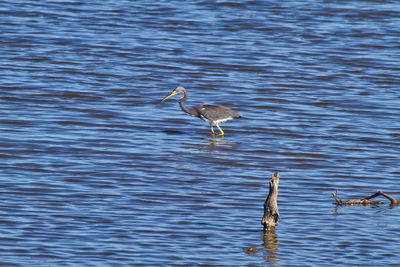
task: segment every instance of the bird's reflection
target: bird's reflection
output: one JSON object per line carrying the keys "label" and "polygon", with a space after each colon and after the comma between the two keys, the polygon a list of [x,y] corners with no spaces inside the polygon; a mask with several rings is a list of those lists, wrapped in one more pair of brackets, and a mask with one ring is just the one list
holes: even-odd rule
{"label": "bird's reflection", "polygon": [[201,149],[205,152],[210,153],[210,152],[217,155],[224,155],[228,153],[227,151],[232,151],[230,150],[234,149],[237,144],[236,142],[232,142],[229,138],[215,137],[207,137],[209,138],[204,138],[202,144],[203,148]]}
{"label": "bird's reflection", "polygon": [[231,141],[229,138],[225,138],[218,136],[212,136],[209,135],[201,137],[197,136],[183,139],[180,147],[185,150],[200,151],[209,154],[209,153],[219,155],[223,155],[227,154],[227,151],[231,151],[239,143]]}
{"label": "bird's reflection", "polygon": [[230,141],[223,138],[224,137],[209,137],[205,139],[204,138],[204,142],[208,148],[212,148],[216,147],[225,146],[231,143]]}

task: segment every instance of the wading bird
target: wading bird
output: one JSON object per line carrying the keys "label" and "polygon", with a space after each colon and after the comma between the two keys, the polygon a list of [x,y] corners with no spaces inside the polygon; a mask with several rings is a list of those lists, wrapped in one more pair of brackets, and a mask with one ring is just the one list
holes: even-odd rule
{"label": "wading bird", "polygon": [[178,93],[182,93],[182,97],[178,101],[181,108],[184,112],[192,116],[197,117],[209,123],[211,130],[212,134],[214,135],[213,123],[216,125],[220,132],[219,136],[223,136],[224,134],[223,130],[220,128],[219,123],[227,121],[231,119],[239,118],[243,115],[229,108],[223,106],[219,106],[202,104],[196,106],[192,109],[187,108],[184,104],[188,97],[186,88],[179,86],[170,93],[170,94],[161,100],[161,102]]}

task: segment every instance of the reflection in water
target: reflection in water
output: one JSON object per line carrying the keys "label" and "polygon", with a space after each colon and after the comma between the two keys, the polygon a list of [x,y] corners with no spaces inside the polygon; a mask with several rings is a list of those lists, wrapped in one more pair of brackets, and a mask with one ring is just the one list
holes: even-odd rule
{"label": "reflection in water", "polygon": [[260,251],[263,251],[264,255],[264,258],[268,261],[268,265],[277,265],[278,263],[279,258],[278,253],[278,237],[275,231],[275,229],[271,229],[270,231],[264,232],[262,234],[263,244],[263,248],[249,247],[244,248],[244,252],[250,255],[255,254]]}
{"label": "reflection in water", "polygon": [[207,146],[207,147],[212,148],[220,146],[224,146],[230,143],[229,141],[223,140],[223,139],[222,135],[221,137],[216,137],[208,138],[205,142]]}
{"label": "reflection in water", "polygon": [[[211,137],[213,138],[208,138],[203,140],[204,145],[202,149],[204,151],[210,152],[216,155],[225,155],[230,153],[226,151],[229,151],[234,150],[237,143],[230,141],[226,139],[223,139],[223,137]],[[225,148],[228,150],[222,149],[220,148]]]}
{"label": "reflection in water", "polygon": [[210,136],[204,137],[197,137],[193,138],[189,141],[183,141],[181,147],[181,148],[185,150],[205,152],[208,156],[211,152],[214,156],[223,156],[229,154],[229,152],[236,148],[237,143],[233,142],[228,139],[223,139],[222,137]]}
{"label": "reflection in water", "polygon": [[336,215],[340,215],[339,211],[338,211],[339,209],[352,208],[362,207],[369,208],[376,208],[378,207],[384,209],[394,209],[398,207],[400,205],[396,204],[394,204],[388,203],[390,204],[383,203],[385,204],[367,205],[351,205],[341,206],[335,205],[332,210],[332,213]]}
{"label": "reflection in water", "polygon": [[[376,189],[395,194],[399,187],[400,137],[399,104],[399,28],[393,27],[400,13],[399,1],[319,1],[310,6],[309,1],[193,1],[187,6],[178,1],[111,1],[101,5],[91,1],[68,1],[29,1],[29,8],[17,0],[1,1],[0,10],[2,34],[0,65],[1,136],[0,141],[0,265],[18,266],[57,265],[162,266],[180,265],[231,266],[260,266],[264,265],[301,266],[313,265],[390,266],[399,262],[400,209],[389,209],[387,205],[367,207],[340,207],[334,219],[328,193],[339,187],[360,194]],[[193,103],[209,100],[244,112],[246,118],[222,124],[222,129],[229,128],[224,138],[211,135],[208,123],[185,115],[175,102],[159,104],[162,92],[179,84],[193,86]],[[283,212],[289,210],[283,225],[276,229],[279,239],[272,232],[262,236],[261,216],[267,181],[262,174],[276,169],[284,170],[286,179],[282,186]]]}
{"label": "reflection in water", "polygon": [[278,241],[278,237],[275,231],[275,229],[271,229],[271,230],[264,233],[262,233],[263,237],[263,244],[265,253],[264,258],[267,259],[269,264],[273,265],[277,265],[277,260],[279,259],[278,252],[278,245],[279,247]]}

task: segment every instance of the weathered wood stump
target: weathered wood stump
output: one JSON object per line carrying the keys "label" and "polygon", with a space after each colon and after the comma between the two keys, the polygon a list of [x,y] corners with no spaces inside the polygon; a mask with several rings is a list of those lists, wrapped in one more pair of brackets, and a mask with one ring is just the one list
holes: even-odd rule
{"label": "weathered wood stump", "polygon": [[280,179],[279,173],[277,170],[272,177],[269,183],[269,193],[267,198],[264,203],[264,215],[262,219],[261,223],[264,227],[264,232],[267,232],[274,229],[278,224],[278,221],[280,217],[277,204],[278,191],[279,177]]}
{"label": "weathered wood stump", "polygon": [[379,191],[372,195],[364,198],[362,199],[340,200],[339,200],[337,196],[338,194],[338,190],[335,191],[337,192],[332,192],[332,194],[336,202],[336,205],[340,206],[343,205],[369,205],[386,204],[388,204],[384,202],[378,201],[369,200],[380,195],[384,196],[385,197],[390,200],[390,205],[395,205],[400,204],[400,199],[398,200],[395,199],[389,195],[381,191]]}

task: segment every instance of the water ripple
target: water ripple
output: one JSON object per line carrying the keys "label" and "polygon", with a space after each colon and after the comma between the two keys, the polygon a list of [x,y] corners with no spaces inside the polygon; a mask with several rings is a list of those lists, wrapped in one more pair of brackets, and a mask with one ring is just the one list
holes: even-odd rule
{"label": "water ripple", "polygon": [[[400,97],[398,23],[400,11],[396,1],[307,2],[248,1],[229,1],[157,2],[107,1],[100,4],[93,1],[10,1],[0,5],[2,36],[1,40],[0,151],[0,208],[2,231],[0,242],[0,265],[12,266],[105,265],[249,265],[254,266],[285,265],[396,265],[399,261],[396,237],[399,233],[397,209],[384,205],[368,207],[334,207],[331,192],[338,189],[342,199],[361,198],[380,190],[398,198],[400,124],[398,120]],[[189,94],[188,107],[202,103],[226,105],[244,114],[243,118],[222,124],[226,137],[211,137],[207,123],[184,114],[176,101],[158,102],[179,84],[187,87]],[[275,232],[263,236],[261,229],[262,206],[268,191],[268,179],[275,170],[281,171],[279,198],[281,221]]]}

